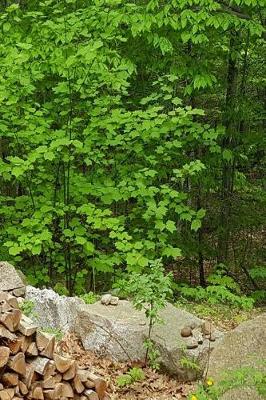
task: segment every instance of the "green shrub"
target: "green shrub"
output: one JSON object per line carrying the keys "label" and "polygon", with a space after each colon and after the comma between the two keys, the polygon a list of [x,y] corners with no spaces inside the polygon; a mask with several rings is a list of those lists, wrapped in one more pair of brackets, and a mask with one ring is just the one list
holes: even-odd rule
{"label": "green shrub", "polygon": [[206,382],[200,384],[194,393],[189,395],[188,400],[217,400],[221,399],[222,395],[234,388],[253,387],[262,397],[266,396],[266,379],[265,368],[266,364],[265,361],[258,363],[258,368],[254,367],[245,367],[237,369],[234,371],[230,371],[230,373],[225,373],[224,378],[217,383],[214,382],[212,378],[207,379]]}
{"label": "green shrub", "polygon": [[220,304],[229,305],[240,309],[247,310],[251,310],[254,305],[254,299],[242,294],[239,285],[235,282],[233,278],[226,276],[224,270],[218,270],[217,272],[210,275],[207,280],[209,285],[205,288],[200,286],[196,287],[191,287],[185,284],[174,284],[174,289],[180,297],[180,294],[183,298],[199,302],[205,302],[214,305]]}
{"label": "green shrub", "polygon": [[64,335],[62,331],[58,328],[46,327],[42,327],[41,330],[43,332],[51,334],[55,336],[56,341],[58,341],[62,340],[62,339]]}
{"label": "green shrub", "polygon": [[139,381],[143,381],[145,379],[145,375],[142,369],[140,368],[135,367],[131,369],[130,369],[127,374],[124,374],[118,377],[116,381],[117,385],[122,388],[123,387],[128,386],[134,383]]}
{"label": "green shrub", "polygon": [[65,286],[65,285],[60,282],[56,283],[54,287],[54,291],[60,295],[68,296],[69,295],[69,291],[68,290]]}
{"label": "green shrub", "polygon": [[22,313],[28,317],[32,317],[36,314],[33,312],[35,305],[34,301],[30,300],[25,300],[20,304],[20,308],[22,312]]}
{"label": "green shrub", "polygon": [[79,296],[86,304],[93,304],[98,301],[99,297],[98,295],[91,291],[90,292],[83,294]]}

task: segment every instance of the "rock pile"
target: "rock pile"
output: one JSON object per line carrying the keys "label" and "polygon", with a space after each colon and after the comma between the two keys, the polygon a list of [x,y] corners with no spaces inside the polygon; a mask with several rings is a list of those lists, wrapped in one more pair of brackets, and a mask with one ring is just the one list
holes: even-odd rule
{"label": "rock pile", "polygon": [[194,323],[189,324],[191,325],[185,326],[180,330],[181,337],[185,338],[185,341],[187,349],[194,349],[203,344],[206,339],[212,342],[216,340],[217,336],[216,331],[212,324],[208,321],[204,321],[201,325],[198,326]]}
{"label": "rock pile", "polygon": [[21,399],[54,400],[58,399],[65,400],[69,399],[80,400],[103,400],[105,396],[106,386],[105,380],[87,370],[79,368],[75,360],[68,358],[64,355],[55,353],[55,336],[50,334],[39,331],[33,321],[24,315],[19,308],[18,300],[7,291],[0,291],[0,400],[17,400]]}
{"label": "rock pile", "polygon": [[110,294],[106,294],[101,297],[101,304],[105,305],[108,306],[106,305],[111,305],[115,306],[118,305],[119,301],[119,298],[115,296],[113,296]]}

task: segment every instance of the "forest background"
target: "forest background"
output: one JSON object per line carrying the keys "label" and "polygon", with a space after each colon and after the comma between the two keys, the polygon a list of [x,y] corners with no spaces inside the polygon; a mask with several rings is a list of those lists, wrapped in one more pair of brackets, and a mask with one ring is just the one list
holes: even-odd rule
{"label": "forest background", "polygon": [[149,274],[154,261],[159,259],[165,271],[172,272],[174,296],[247,307],[265,300],[265,170],[265,108],[266,104],[265,31],[265,0],[46,0],[1,1],[0,32],[0,259],[9,260],[23,269],[32,285],[51,286],[61,293],[76,294],[107,291],[122,277],[136,273]]}

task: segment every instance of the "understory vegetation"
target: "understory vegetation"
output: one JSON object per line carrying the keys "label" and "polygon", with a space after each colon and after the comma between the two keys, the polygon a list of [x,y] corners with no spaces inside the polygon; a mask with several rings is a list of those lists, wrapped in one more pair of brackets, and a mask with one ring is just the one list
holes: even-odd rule
{"label": "understory vegetation", "polygon": [[[111,290],[124,280],[131,283],[131,294],[135,289],[144,298],[152,298],[149,281],[156,281],[163,293],[163,302],[167,299],[188,308],[195,302],[201,314],[222,307],[246,311],[264,303],[266,274],[265,261],[265,107],[266,103],[265,68],[265,0],[85,0],[4,0],[0,6],[0,259],[10,261],[22,268],[32,285],[53,287],[60,294],[82,296],[86,303],[97,301],[97,294]],[[154,266],[159,263],[162,267],[154,279]]]}

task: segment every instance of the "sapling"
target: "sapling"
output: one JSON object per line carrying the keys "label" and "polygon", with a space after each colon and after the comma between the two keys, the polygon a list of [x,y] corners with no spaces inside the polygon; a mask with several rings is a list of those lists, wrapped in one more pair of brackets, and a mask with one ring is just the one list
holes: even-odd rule
{"label": "sapling", "polygon": [[[116,285],[124,291],[132,300],[134,307],[138,310],[144,310],[149,323],[148,335],[144,345],[146,349],[145,363],[146,365],[149,358],[149,353],[154,353],[153,343],[151,339],[153,327],[157,323],[163,322],[159,314],[160,310],[165,307],[167,299],[172,293],[171,287],[172,283],[172,274],[165,274],[161,259],[153,261],[150,261],[146,270],[141,273],[137,272],[131,272],[127,279],[120,280]],[[156,365],[154,357],[151,357],[153,366]]]}

